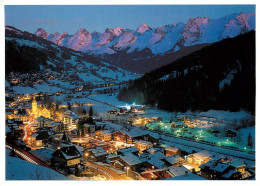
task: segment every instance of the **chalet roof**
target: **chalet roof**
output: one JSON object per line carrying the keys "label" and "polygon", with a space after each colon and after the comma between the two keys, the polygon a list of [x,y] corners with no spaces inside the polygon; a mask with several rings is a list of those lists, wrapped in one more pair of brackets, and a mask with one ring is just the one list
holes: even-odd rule
{"label": "chalet roof", "polygon": [[180,149],[175,147],[169,146],[168,146],[164,149],[166,150],[176,152]]}
{"label": "chalet roof", "polygon": [[104,148],[100,146],[97,146],[99,147],[88,149],[87,150],[87,151],[92,152],[95,157],[98,157],[103,156],[108,154]]}
{"label": "chalet roof", "polygon": [[158,134],[151,132],[147,134],[155,139],[159,139],[160,137]]}
{"label": "chalet roof", "polygon": [[120,158],[129,165],[131,166],[136,165],[142,163],[142,162],[139,158],[139,157],[129,152],[127,153],[123,154],[125,155],[120,155]]}
{"label": "chalet roof", "polygon": [[144,150],[151,154],[155,153],[157,150],[154,148],[151,148]]}
{"label": "chalet roof", "polygon": [[148,157],[151,158],[153,157],[157,159],[163,159],[167,157],[162,153],[160,152],[156,152],[153,154],[149,154]]}
{"label": "chalet roof", "polygon": [[158,168],[162,168],[165,164],[165,162],[164,162],[159,159],[155,157],[151,157],[147,162],[154,166]]}
{"label": "chalet roof", "polygon": [[120,149],[116,152],[124,154],[130,152],[132,153],[140,151],[135,147],[127,147],[129,148]]}
{"label": "chalet roof", "polygon": [[127,135],[131,137],[132,138],[133,138],[145,135],[149,133],[150,132],[140,130],[130,131],[123,130],[122,132]]}
{"label": "chalet roof", "polygon": [[205,150],[203,151],[202,151],[192,154],[194,156],[198,159],[202,159],[207,158],[213,155],[209,152]]}
{"label": "chalet roof", "polygon": [[207,167],[209,169],[217,172],[222,173],[227,170],[227,169],[231,166],[225,163],[219,162],[212,160],[211,160],[206,163],[201,165],[201,166],[199,167],[203,169]]}
{"label": "chalet roof", "polygon": [[233,160],[230,165],[236,168],[244,166],[246,166],[245,163],[239,160]]}
{"label": "chalet roof", "polygon": [[186,173],[188,174],[192,174],[188,169],[183,166],[170,166],[168,170],[173,177],[178,176],[185,175]]}
{"label": "chalet roof", "polygon": [[57,150],[53,153],[57,152],[61,152],[61,153],[66,160],[68,160],[82,157],[80,153],[74,145],[70,145],[72,146],[67,146],[63,147],[59,150]]}
{"label": "chalet roof", "polygon": [[40,157],[45,160],[50,160],[53,156],[51,155],[55,152],[51,149],[45,148],[40,148],[42,149],[37,149],[33,151],[33,155],[34,154]]}
{"label": "chalet roof", "polygon": [[169,156],[165,158],[166,161],[171,164],[177,163],[182,160],[183,160],[181,157],[172,155],[173,156]]}

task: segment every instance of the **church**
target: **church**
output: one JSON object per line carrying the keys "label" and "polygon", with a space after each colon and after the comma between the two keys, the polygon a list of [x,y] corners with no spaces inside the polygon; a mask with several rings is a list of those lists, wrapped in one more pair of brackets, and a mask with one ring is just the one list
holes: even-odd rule
{"label": "church", "polygon": [[51,112],[43,105],[44,106],[40,105],[38,108],[37,103],[37,102],[35,98],[36,97],[33,97],[32,106],[32,111],[33,115],[37,118],[41,116],[45,117],[46,118],[50,118],[51,116]]}

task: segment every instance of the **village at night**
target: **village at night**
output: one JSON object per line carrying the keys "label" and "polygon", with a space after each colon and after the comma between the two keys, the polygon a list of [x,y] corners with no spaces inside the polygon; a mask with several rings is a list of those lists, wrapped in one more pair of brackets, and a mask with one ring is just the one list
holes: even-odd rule
{"label": "village at night", "polygon": [[[255,5],[235,6],[231,9],[223,5],[217,7],[216,14],[210,11],[215,5],[202,6],[211,14],[207,15],[195,10],[192,15],[178,13],[187,17],[183,20],[169,16],[177,5],[168,5],[164,13],[157,4],[152,10],[150,6],[111,6],[107,5],[97,6],[19,6],[5,5],[5,168],[5,180],[136,180],[140,181],[157,180],[173,181],[178,180],[255,180],[255,81]],[[91,12],[92,7],[96,11],[100,9],[106,15],[119,9],[125,9],[124,22],[116,15],[117,28],[110,21],[110,15],[106,17],[107,23],[98,21],[98,15],[90,16],[96,24],[86,23],[81,11]],[[136,26],[127,21],[126,15],[133,9],[143,9],[143,19],[136,17]],[[35,22],[26,27],[14,20],[13,14],[21,17],[25,16]],[[153,17],[152,12],[158,9],[165,17],[166,25]],[[71,12],[71,27],[60,25],[63,19],[69,20],[66,12]],[[78,11],[79,21],[72,19],[74,11]],[[97,24],[104,24],[107,28],[93,26]],[[40,21],[39,14],[47,19]],[[185,9],[193,5],[182,5]],[[39,15],[33,11],[37,9]]]}

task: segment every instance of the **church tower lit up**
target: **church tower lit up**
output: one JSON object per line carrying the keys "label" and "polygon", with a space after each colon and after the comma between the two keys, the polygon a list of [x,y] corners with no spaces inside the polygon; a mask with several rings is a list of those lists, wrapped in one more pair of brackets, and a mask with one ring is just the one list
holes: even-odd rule
{"label": "church tower lit up", "polygon": [[37,106],[37,102],[35,98],[36,97],[33,97],[32,106],[32,113],[35,115],[37,115],[37,110],[38,110]]}

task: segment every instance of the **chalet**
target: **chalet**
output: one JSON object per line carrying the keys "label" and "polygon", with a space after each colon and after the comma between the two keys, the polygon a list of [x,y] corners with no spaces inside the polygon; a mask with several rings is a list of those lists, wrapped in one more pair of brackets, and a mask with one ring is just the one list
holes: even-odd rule
{"label": "chalet", "polygon": [[39,148],[41,149],[37,149],[33,151],[32,150],[33,155],[40,159],[49,165],[51,165],[52,158],[53,158],[52,154],[54,153],[54,150],[47,148]]}
{"label": "chalet", "polygon": [[48,119],[42,116],[41,116],[36,119],[35,120],[36,125],[37,123],[38,128],[42,128],[46,127],[46,122],[44,122]]}
{"label": "chalet", "polygon": [[105,141],[107,142],[112,140],[112,133],[108,130],[99,130],[95,132],[95,134],[96,138],[100,140]]}
{"label": "chalet", "polygon": [[46,131],[40,131],[35,133],[34,133],[31,138],[31,141],[30,141],[32,145],[39,147],[42,147],[48,144],[49,139],[51,135],[51,133]]}
{"label": "chalet", "polygon": [[113,140],[117,142],[119,142],[126,143],[127,139],[127,137],[124,133],[120,131],[115,131],[117,132],[113,132]]}
{"label": "chalet", "polygon": [[234,167],[234,170],[241,172],[243,175],[245,173],[245,169],[246,165],[245,163],[239,160],[232,160],[230,164],[230,166]]}
{"label": "chalet", "polygon": [[146,162],[150,164],[152,169],[158,169],[166,167],[166,165],[165,161],[162,160],[166,158],[165,155],[160,152],[156,152],[153,154],[151,154],[146,157]]}
{"label": "chalet", "polygon": [[207,179],[220,180],[233,180],[240,179],[241,177],[241,172],[235,170],[234,167],[231,166],[227,163],[220,162],[218,161],[211,160],[206,163],[202,164],[199,168],[201,169],[201,176]]}
{"label": "chalet", "polygon": [[166,164],[168,166],[179,166],[183,164],[184,160],[184,159],[177,155],[170,155],[172,156],[168,156],[164,159],[163,160]]}
{"label": "chalet", "polygon": [[154,133],[149,133],[143,136],[143,140],[151,142],[154,146],[155,145],[159,142],[159,138],[160,138],[158,134]]}
{"label": "chalet", "polygon": [[99,162],[106,162],[106,157],[108,154],[104,148],[99,146],[98,147],[86,149],[84,152],[84,157],[86,157],[88,161],[89,160],[96,162],[96,161]]}
{"label": "chalet", "polygon": [[138,151],[139,152],[137,148],[135,147],[130,147],[126,148],[117,150],[117,154],[119,155],[123,155],[127,153],[131,153],[135,155],[138,155]]}
{"label": "chalet", "polygon": [[144,151],[145,150],[153,147],[153,144],[150,142],[142,140],[139,140],[135,141],[135,147],[140,151]]}
{"label": "chalet", "polygon": [[118,160],[125,166],[123,167],[129,167],[130,170],[134,171],[138,170],[142,163],[142,162],[139,158],[139,157],[131,153],[125,153],[124,155],[120,155]]}
{"label": "chalet", "polygon": [[149,132],[143,131],[129,131],[124,130],[120,131],[117,131],[113,133],[113,140],[119,142],[132,144],[137,140],[143,140],[148,133]]}
{"label": "chalet", "polygon": [[179,155],[180,157],[181,153],[181,149],[175,147],[169,146],[165,148],[164,151],[166,156],[177,155]]}
{"label": "chalet", "polygon": [[126,142],[130,144],[132,144],[137,140],[143,140],[146,134],[147,136],[148,132],[144,131],[123,131],[126,136]]}
{"label": "chalet", "polygon": [[76,165],[80,163],[81,155],[77,148],[73,145],[66,145],[58,149],[52,154],[54,162],[58,163],[62,165],[71,166]]}
{"label": "chalet", "polygon": [[143,151],[143,154],[147,154],[145,155],[149,154],[153,154],[158,151],[156,149],[152,147],[152,148],[147,149]]}
{"label": "chalet", "polygon": [[191,172],[186,168],[183,166],[172,166],[168,167],[167,173],[171,176],[169,177],[176,177],[185,175],[187,176],[188,174],[192,174],[192,172]]}
{"label": "chalet", "polygon": [[68,130],[78,129],[77,128],[78,123],[80,119],[80,118],[79,116],[75,114],[70,114],[72,115],[65,115],[64,118],[63,122],[68,126]]}
{"label": "chalet", "polygon": [[209,152],[205,150],[204,151],[196,152],[198,153],[191,154],[186,157],[186,161],[190,163],[193,163],[199,165],[206,163],[211,159],[212,154]]}

